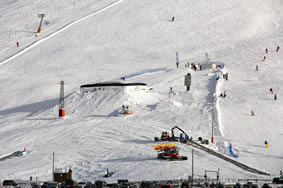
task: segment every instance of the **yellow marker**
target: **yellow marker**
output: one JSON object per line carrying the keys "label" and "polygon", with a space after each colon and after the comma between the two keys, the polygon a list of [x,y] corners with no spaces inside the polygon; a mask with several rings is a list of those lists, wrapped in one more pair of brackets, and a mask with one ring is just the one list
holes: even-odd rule
{"label": "yellow marker", "polygon": [[155,144],[154,147],[155,151],[156,150],[167,147],[173,147],[176,145],[174,144]]}

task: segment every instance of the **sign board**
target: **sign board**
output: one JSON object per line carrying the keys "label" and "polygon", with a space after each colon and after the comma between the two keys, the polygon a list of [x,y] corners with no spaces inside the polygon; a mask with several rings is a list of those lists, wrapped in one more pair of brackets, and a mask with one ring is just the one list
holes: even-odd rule
{"label": "sign board", "polygon": [[186,86],[190,86],[191,84],[191,74],[189,73],[188,72],[186,76],[185,74],[185,81],[184,85]]}

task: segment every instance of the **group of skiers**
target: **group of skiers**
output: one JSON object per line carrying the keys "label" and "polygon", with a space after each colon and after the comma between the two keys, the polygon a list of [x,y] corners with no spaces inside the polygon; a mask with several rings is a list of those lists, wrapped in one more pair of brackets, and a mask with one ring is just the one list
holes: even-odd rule
{"label": "group of skiers", "polygon": [[226,95],[226,89],[223,94],[221,92],[220,97],[224,97],[225,99]]}
{"label": "group of skiers", "polygon": [[[270,88],[270,93],[273,94],[274,98],[274,100],[277,100],[277,93],[274,92],[272,88]],[[265,54],[266,54],[263,59],[264,62],[266,60],[266,56],[269,52],[268,48],[265,49]],[[280,50],[280,46],[277,46],[276,48],[276,52],[278,52]],[[256,71],[258,71],[258,65],[256,65]]]}
{"label": "group of skiers", "polygon": [[223,79],[228,80],[228,72],[224,74],[223,75]]}
{"label": "group of skiers", "polygon": [[[222,76],[224,80],[228,80],[228,72],[224,73],[226,74],[222,74]],[[216,80],[219,80],[220,79],[220,75],[218,74],[217,73]]]}
{"label": "group of skiers", "polygon": [[[263,58],[263,63],[266,59],[266,56],[269,52],[268,48],[265,49],[265,54]],[[280,50],[280,46],[277,46],[276,48],[276,52],[278,52]]]}
{"label": "group of skiers", "polygon": [[[197,63],[192,62],[190,66],[192,70],[193,69],[194,71],[201,70],[201,64],[200,63],[196,64]],[[188,65],[189,67],[189,62]]]}
{"label": "group of skiers", "polygon": [[[270,90],[270,95],[271,93],[274,97],[274,100],[277,100],[277,92],[276,94],[272,88],[270,88],[269,92]],[[255,114],[253,110],[251,110],[251,116],[255,116]]]}

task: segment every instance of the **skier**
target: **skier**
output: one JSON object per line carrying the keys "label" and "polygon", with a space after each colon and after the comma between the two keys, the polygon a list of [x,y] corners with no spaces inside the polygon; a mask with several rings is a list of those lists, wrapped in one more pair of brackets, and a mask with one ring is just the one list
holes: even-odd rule
{"label": "skier", "polygon": [[176,66],[178,69],[179,63],[179,62],[176,62]]}
{"label": "skier", "polygon": [[266,56],[264,56],[263,61],[264,62],[266,60]]}
{"label": "skier", "polygon": [[266,48],[265,53],[268,54],[268,48]]}
{"label": "skier", "polygon": [[195,64],[194,65],[194,71],[197,71],[197,68]]}
{"label": "skier", "polygon": [[255,114],[253,110],[251,110],[251,116],[255,116]]}
{"label": "skier", "polygon": [[274,96],[274,100],[277,100],[277,93],[275,93]]}
{"label": "skier", "polygon": [[280,46],[277,46],[276,51],[277,53],[280,49]]}
{"label": "skier", "polygon": [[16,44],[18,48],[19,46],[19,42],[17,40]]}
{"label": "skier", "polygon": [[175,20],[174,16],[173,16],[171,21],[174,22],[174,18]]}
{"label": "skier", "polygon": [[258,65],[256,65],[256,71],[260,70],[258,69]]}

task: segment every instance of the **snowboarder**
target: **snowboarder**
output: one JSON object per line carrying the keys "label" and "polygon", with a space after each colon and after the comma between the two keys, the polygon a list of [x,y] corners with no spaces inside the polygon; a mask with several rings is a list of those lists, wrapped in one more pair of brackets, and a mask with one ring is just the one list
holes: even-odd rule
{"label": "snowboarder", "polygon": [[256,65],[256,71],[260,70],[258,69],[258,65]]}
{"label": "snowboarder", "polygon": [[19,46],[19,42],[17,40],[16,44],[18,48]]}
{"label": "snowboarder", "polygon": [[277,46],[276,51],[277,53],[280,49],[280,46]]}
{"label": "snowboarder", "polygon": [[174,15],[171,20],[173,23],[175,18],[174,17]]}
{"label": "snowboarder", "polygon": [[275,93],[274,96],[274,100],[277,100],[277,93]]}
{"label": "snowboarder", "polygon": [[179,65],[179,62],[176,62],[176,66],[178,69]]}
{"label": "snowboarder", "polygon": [[264,56],[263,61],[264,62],[266,60],[266,56]]}
{"label": "snowboarder", "polygon": [[264,144],[265,142],[265,147],[268,148],[269,146],[268,142],[265,140]]}
{"label": "snowboarder", "polygon": [[268,48],[266,48],[265,53],[268,54]]}
{"label": "snowboarder", "polygon": [[255,114],[253,110],[251,110],[251,116],[255,116]]}

